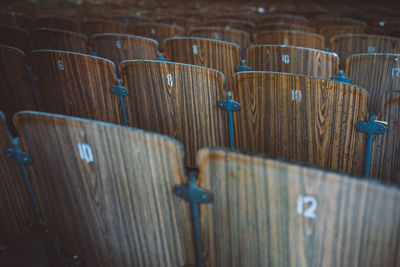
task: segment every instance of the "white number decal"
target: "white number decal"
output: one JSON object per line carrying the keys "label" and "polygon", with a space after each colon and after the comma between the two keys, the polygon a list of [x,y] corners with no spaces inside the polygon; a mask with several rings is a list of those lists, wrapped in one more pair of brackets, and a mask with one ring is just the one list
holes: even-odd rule
{"label": "white number decal", "polygon": [[193,45],[193,52],[196,56],[198,53],[197,45]]}
{"label": "white number decal", "polygon": [[116,42],[116,46],[119,50],[121,48],[121,44],[120,41],[117,40]]}
{"label": "white number decal", "polygon": [[284,45],[288,45],[288,40],[289,39],[285,38],[283,40]]}
{"label": "white number decal", "polygon": [[290,59],[289,55],[284,54],[283,56],[282,54],[282,62],[286,63],[284,64],[289,64],[290,60]]}
{"label": "white number decal", "polygon": [[93,162],[93,155],[91,147],[87,144],[84,144],[78,143],[78,148],[80,156],[80,157],[82,160],[86,160],[87,163]]}
{"label": "white number decal", "polygon": [[380,21],[379,24],[382,28],[386,23],[385,21]]}
{"label": "white number decal", "polygon": [[296,101],[294,102],[298,103],[302,101],[302,92],[299,90],[292,90],[292,101]]}
{"label": "white number decal", "polygon": [[151,30],[151,34],[155,35],[156,33],[156,31],[153,27]]}
{"label": "white number decal", "polygon": [[171,74],[167,74],[167,78],[168,86],[171,87],[173,86],[172,75]]}
{"label": "white number decal", "polygon": [[392,76],[399,77],[400,77],[400,68],[392,68]]}
{"label": "white number decal", "polygon": [[[297,201],[297,214],[302,215],[307,218],[316,218],[317,201],[314,197],[310,196],[305,196],[299,195]],[[310,205],[306,208],[304,209],[305,204],[309,204],[310,202]]]}
{"label": "white number decal", "polygon": [[215,32],[214,35],[214,39],[219,39],[219,34]]}
{"label": "white number decal", "polygon": [[373,46],[368,46],[368,52],[372,53],[373,52],[375,51],[375,47]]}
{"label": "white number decal", "polygon": [[58,63],[57,61],[60,70],[64,70],[64,68],[62,60],[58,60]]}

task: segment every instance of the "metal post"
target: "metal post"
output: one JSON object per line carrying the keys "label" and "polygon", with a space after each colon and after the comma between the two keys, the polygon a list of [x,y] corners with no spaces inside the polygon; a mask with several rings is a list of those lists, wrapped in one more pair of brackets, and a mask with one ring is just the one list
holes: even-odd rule
{"label": "metal post", "polygon": [[232,100],[232,94],[231,92],[227,92],[226,96],[226,100],[221,100],[219,103],[220,108],[224,109],[224,110],[228,111],[228,116],[229,138],[230,148],[234,150],[234,138],[233,119],[233,111],[237,111],[240,110],[240,105],[239,103]]}

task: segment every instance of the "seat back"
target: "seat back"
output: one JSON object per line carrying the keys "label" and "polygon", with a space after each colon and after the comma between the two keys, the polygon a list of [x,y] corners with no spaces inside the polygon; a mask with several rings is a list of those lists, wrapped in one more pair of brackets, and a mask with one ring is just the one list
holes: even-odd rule
{"label": "seat back", "polygon": [[29,43],[29,39],[28,32],[24,30],[21,28],[14,27],[12,26],[0,25],[0,44],[3,45],[11,46],[22,50],[26,52],[28,52],[30,48]]}
{"label": "seat back", "polygon": [[256,29],[256,25],[250,22],[241,20],[227,19],[215,19],[217,20],[212,20],[207,22],[204,26],[213,27],[222,27],[228,29],[234,29],[243,31],[247,32],[250,36],[252,36]]}
{"label": "seat back", "polygon": [[313,28],[308,26],[296,24],[278,23],[266,23],[259,26],[258,29],[260,32],[265,31],[272,31],[289,30],[294,31],[307,32],[316,33],[316,30]]}
{"label": "seat back", "polygon": [[324,37],[321,35],[312,33],[295,31],[282,30],[280,31],[265,31],[255,34],[254,39],[254,44],[265,44],[286,45],[297,46],[311,48],[320,50],[324,50]]}
{"label": "seat back", "polygon": [[160,43],[164,40],[171,37],[180,36],[184,36],[185,34],[185,29],[181,27],[167,24],[159,23],[141,23],[139,24],[135,24],[128,27],[128,33],[139,36],[142,36],[154,39]]}
{"label": "seat back", "polygon": [[16,12],[2,12],[0,15],[0,24],[7,25],[9,26],[23,28],[21,29],[27,30],[31,29],[34,25],[35,24],[33,18],[25,14],[20,13]]}
{"label": "seat back", "polygon": [[80,53],[86,53],[88,50],[88,40],[86,36],[82,34],[74,32],[55,29],[45,28],[36,28],[31,32],[31,36],[33,49],[47,49],[68,51]]}
{"label": "seat back", "polygon": [[366,23],[362,21],[353,19],[351,18],[339,17],[331,16],[328,16],[324,17],[320,17],[313,19],[310,20],[310,26],[311,26],[315,28],[319,31],[321,29],[325,27],[332,26],[345,25],[349,25],[366,26]]}
{"label": "seat back", "polygon": [[36,19],[35,23],[35,27],[40,28],[53,28],[67,31],[78,32],[79,28],[78,24],[71,20],[67,18],[60,17],[54,16],[41,16]]}
{"label": "seat back", "polygon": [[309,23],[308,19],[302,16],[297,15],[283,14],[271,14],[273,15],[268,15],[263,17],[260,22],[260,24],[271,23],[279,23],[284,24],[282,23],[291,24],[306,25],[306,27]]}
{"label": "seat back", "polygon": [[195,19],[191,18],[182,17],[174,16],[170,16],[166,17],[163,17],[157,20],[158,23],[169,24],[175,26],[179,26],[185,29],[185,31],[189,31],[193,28],[198,27],[201,25],[201,22]]}
{"label": "seat back", "polygon": [[123,33],[123,34],[127,33],[127,28],[125,24],[119,22],[108,20],[104,20],[99,19],[95,20],[90,20],[84,21],[81,25],[81,29],[82,33],[86,35],[89,39],[93,34],[106,33]]}
{"label": "seat back", "polygon": [[363,26],[361,25],[338,25],[334,26],[329,26],[319,29],[319,33],[325,37],[325,43],[327,47],[329,47],[329,43],[331,38],[337,35],[352,34],[373,34],[382,35],[385,33],[382,29]]}

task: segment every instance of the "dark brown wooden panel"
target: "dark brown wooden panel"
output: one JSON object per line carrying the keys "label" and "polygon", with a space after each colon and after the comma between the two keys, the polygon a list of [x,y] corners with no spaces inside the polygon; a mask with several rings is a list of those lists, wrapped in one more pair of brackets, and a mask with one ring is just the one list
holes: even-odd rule
{"label": "dark brown wooden panel", "polygon": [[173,185],[184,183],[183,152],[182,145],[167,137],[115,125],[50,114],[25,112],[17,115],[14,120],[24,146],[24,150],[31,154],[35,162],[27,167],[41,208],[42,218],[48,224],[55,241],[60,247],[62,253],[76,255],[88,266],[108,267],[113,266],[155,266],[184,266],[194,263],[189,204],[173,195]]}
{"label": "dark brown wooden panel", "polygon": [[338,54],[340,58],[340,69],[344,69],[347,57],[353,54],[366,53],[400,53],[400,38],[395,38],[383,36],[376,35],[358,34],[348,34],[335,36],[330,40],[330,50]]}
{"label": "dark brown wooden panel", "polygon": [[119,66],[124,87],[128,88],[129,92],[126,103],[127,111],[128,125],[135,127],[168,135],[178,140],[184,144],[186,157],[186,166],[195,167],[195,155],[200,148],[206,146],[229,146],[229,138],[227,134],[228,126],[228,119],[227,112],[218,107],[218,101],[226,97],[223,89],[224,77],[221,73],[211,69],[184,64],[153,61],[125,61]]}
{"label": "dark brown wooden panel", "polygon": [[225,87],[229,90],[231,87],[231,78],[235,70],[235,66],[240,65],[240,47],[235,44],[227,42],[208,39],[186,37],[188,38],[173,38],[165,40],[163,57],[171,61],[203,66],[221,71],[226,77],[226,82]]}
{"label": "dark brown wooden panel", "polygon": [[96,34],[91,37],[90,42],[93,46],[93,50],[96,54],[98,56],[112,60],[117,66],[121,61],[125,60],[140,59],[154,59],[158,58],[158,43],[154,40],[149,38],[124,34]]}
{"label": "dark brown wooden panel", "polygon": [[141,24],[136,24],[128,27],[128,32],[135,35],[148,37],[157,40],[161,45],[163,40],[171,37],[180,36],[184,36],[185,34],[185,29],[181,27],[166,24],[158,23],[139,23]]}
{"label": "dark brown wooden panel", "polygon": [[41,16],[36,19],[35,23],[35,27],[40,28],[53,28],[67,31],[78,32],[79,28],[78,24],[71,20],[67,18],[60,17],[54,16]]}
{"label": "dark brown wooden panel", "polygon": [[322,50],[324,50],[324,38],[322,35],[311,33],[295,31],[286,31],[283,30],[279,31],[265,31],[255,34],[254,39],[254,44],[267,44],[284,45],[288,45],[304,47]]}
{"label": "dark brown wooden panel", "polygon": [[362,21],[357,20],[350,18],[339,17],[331,16],[327,16],[325,17],[319,17],[315,19],[311,19],[310,24],[310,25],[318,30],[328,26],[345,25],[353,25],[366,26],[366,23]]}
{"label": "dark brown wooden panel", "polygon": [[369,27],[358,25],[338,25],[336,26],[329,26],[319,29],[319,33],[325,37],[325,42],[327,47],[329,46],[329,42],[332,37],[336,35],[353,34],[383,34],[384,32],[382,29]]}
{"label": "dark brown wooden panel", "polygon": [[169,17],[164,17],[157,20],[158,23],[169,24],[175,26],[179,26],[183,28],[187,31],[191,30],[193,28],[197,27],[201,25],[201,22],[195,19],[191,18],[180,17],[174,16],[167,16]]}
{"label": "dark brown wooden panel", "polygon": [[314,49],[290,46],[264,45],[256,45],[249,48],[246,53],[246,64],[254,71],[266,71],[281,72],[299,74],[314,76],[329,79],[334,76],[338,75],[339,58],[336,54]]}
{"label": "dark brown wooden panel", "polygon": [[293,24],[304,25],[308,25],[309,23],[308,19],[302,16],[297,15],[281,14],[273,14],[271,15],[267,15],[262,18],[260,22],[260,24],[271,23],[282,23]]}
{"label": "dark brown wooden panel", "polygon": [[116,123],[123,123],[120,105],[119,96],[112,94],[110,88],[117,85],[114,64],[110,61],[100,58],[77,53],[47,50],[37,50],[32,52],[32,69],[34,74],[38,76],[38,80],[37,87],[42,109],[43,111],[48,112]]}
{"label": "dark brown wooden panel", "polygon": [[352,267],[400,266],[400,205],[400,190],[396,188],[382,185],[373,181],[360,180],[346,175],[259,156],[251,156],[232,151],[217,149],[205,149],[200,151],[198,161],[200,171],[198,184],[213,194],[213,203],[200,205],[203,241],[207,267],[266,266],[293,266],[312,267],[329,266]]}
{"label": "dark brown wooden panel", "polygon": [[248,33],[252,36],[256,29],[256,25],[250,22],[246,21],[229,19],[220,19],[216,20],[212,20],[206,23],[205,26],[218,27],[222,27],[228,29],[234,29],[244,31]]}
{"label": "dark brown wooden panel", "polygon": [[397,87],[396,91],[388,92],[382,95],[379,102],[379,114],[376,118],[381,121],[385,121],[388,123],[388,127],[385,133],[377,135],[374,139],[374,143],[372,155],[371,170],[371,177],[375,177],[386,182],[394,183],[400,186],[400,164],[399,160],[400,154],[400,140],[399,136],[400,128],[400,94],[399,87]]}
{"label": "dark brown wooden panel", "polygon": [[345,76],[350,78],[351,83],[359,85],[368,91],[370,96],[369,103],[368,102],[369,111],[377,114],[380,112],[379,107],[382,100],[382,95],[387,92],[400,89],[400,54],[358,54],[352,55],[347,58]]}
{"label": "dark brown wooden panel", "polygon": [[313,28],[308,26],[296,24],[278,23],[267,23],[260,25],[258,28],[259,31],[268,31],[287,30],[296,31],[307,32],[316,33],[316,30]]}
{"label": "dark brown wooden panel", "polygon": [[361,175],[363,170],[366,135],[356,130],[355,126],[358,121],[368,121],[367,108],[368,93],[361,88],[348,84],[326,80],[308,76],[268,72],[248,72],[234,74],[234,88],[232,98],[240,103],[241,109],[233,113],[235,136],[235,147],[243,150],[263,153],[308,163],[357,175]]}
{"label": "dark brown wooden panel", "polygon": [[9,26],[4,25],[0,25],[0,44],[15,47],[20,49],[26,52],[30,50],[28,32],[20,28]]}
{"label": "dark brown wooden panel", "polygon": [[69,51],[81,53],[86,53],[88,50],[88,40],[86,36],[82,34],[74,32],[55,29],[45,28],[35,28],[31,33],[32,45],[34,49],[47,49]]}
{"label": "dark brown wooden panel", "polygon": [[89,37],[94,34],[103,33],[127,33],[127,28],[125,24],[109,20],[87,20],[89,21],[84,21],[81,25],[81,29],[82,33]]}

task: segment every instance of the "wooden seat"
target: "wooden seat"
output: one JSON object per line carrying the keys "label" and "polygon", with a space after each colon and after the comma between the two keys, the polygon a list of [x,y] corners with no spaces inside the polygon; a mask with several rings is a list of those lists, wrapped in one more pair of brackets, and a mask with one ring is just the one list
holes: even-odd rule
{"label": "wooden seat", "polygon": [[320,17],[313,19],[310,20],[310,26],[314,27],[315,28],[319,31],[321,29],[325,27],[331,26],[346,25],[351,25],[366,26],[366,23],[362,21],[353,19],[351,18],[340,17],[332,16],[326,16],[324,17]]}
{"label": "wooden seat", "polygon": [[26,52],[29,51],[29,39],[28,32],[21,28],[13,27],[12,26],[0,25],[0,44],[5,45],[6,45],[18,48]]}
{"label": "wooden seat", "polygon": [[90,20],[84,21],[81,25],[81,29],[82,33],[89,37],[94,34],[105,33],[127,33],[127,28],[125,24],[109,20],[103,20],[97,19],[99,20]]}
{"label": "wooden seat", "polygon": [[367,108],[368,93],[363,89],[352,85],[308,76],[269,72],[245,72],[235,74],[232,99],[240,103],[241,107],[240,111],[233,112],[233,119],[235,135],[235,148],[247,151],[258,152],[308,163],[357,175],[361,175],[363,171],[366,140],[366,135],[356,130],[356,123],[362,121],[368,121]]}
{"label": "wooden seat", "polygon": [[36,50],[32,52],[32,71],[38,78],[37,87],[42,110],[46,112],[75,116],[92,119],[122,124],[123,120],[122,112],[120,108],[120,96],[112,93],[111,88],[118,85],[115,67],[111,61],[93,56],[70,52],[49,50]]}
{"label": "wooden seat", "polygon": [[281,72],[299,74],[314,76],[329,79],[335,76],[338,76],[339,59],[336,54],[313,49],[291,46],[265,45],[258,45],[249,47],[246,53],[246,64],[254,71],[266,71]]}
{"label": "wooden seat", "polygon": [[260,22],[260,24],[271,23],[281,23],[292,24],[305,25],[307,26],[309,23],[308,19],[305,17],[297,15],[283,14],[272,14],[263,17]]}
{"label": "wooden seat", "polygon": [[235,71],[235,66],[240,65],[240,47],[235,44],[227,42],[202,38],[184,37],[167,38],[164,42],[164,58],[171,61],[203,66],[221,71],[226,76],[226,82],[225,87],[230,89],[231,85],[230,81],[232,76]]}
{"label": "wooden seat", "polygon": [[307,32],[316,33],[316,30],[313,28],[308,26],[296,24],[278,23],[266,23],[259,26],[258,29],[260,32],[265,31],[274,31],[287,30],[294,31]]}
{"label": "wooden seat", "polygon": [[213,195],[213,202],[200,206],[203,248],[207,267],[268,266],[363,266],[367,267],[380,266],[397,266],[399,262],[398,256],[400,251],[398,229],[400,222],[400,192],[398,188],[381,185],[373,181],[362,180],[339,173],[330,172],[322,169],[309,167],[262,156],[251,156],[233,151],[218,149],[202,149],[198,157],[199,175],[198,184]]}
{"label": "wooden seat", "polygon": [[35,26],[38,28],[53,28],[67,31],[78,32],[79,28],[78,24],[71,20],[67,18],[60,17],[54,16],[41,16],[36,19]]}
{"label": "wooden seat", "polygon": [[[186,266],[194,263],[189,205],[173,195],[173,186],[185,180],[182,145],[168,137],[116,125],[57,115],[29,112],[17,114],[14,120],[23,144],[23,150],[32,156],[33,161],[28,170],[40,207],[42,218],[53,237],[54,242],[53,246],[60,248],[59,255],[75,255],[88,266],[108,267],[113,266]],[[60,266],[58,261],[51,266]],[[62,258],[63,263],[69,259]]]}
{"label": "wooden seat", "polygon": [[282,31],[265,31],[255,34],[254,39],[254,44],[265,44],[286,45],[297,46],[311,48],[320,50],[324,50],[324,38],[322,35],[311,33],[295,31],[286,31],[280,30]]}
{"label": "wooden seat", "polygon": [[75,32],[46,28],[36,28],[31,32],[31,36],[33,49],[47,49],[69,51],[81,53],[86,53],[88,50],[88,40],[86,36],[82,34]]}
{"label": "wooden seat", "polygon": [[340,69],[344,69],[345,65],[345,61],[347,57],[353,54],[366,53],[400,53],[400,38],[395,38],[383,36],[376,35],[358,34],[347,34],[345,35],[341,35],[335,36],[331,38],[330,43],[331,51],[337,53],[339,56],[341,61],[340,64]]}
{"label": "wooden seat", "polygon": [[195,19],[191,18],[182,17],[174,16],[170,16],[166,17],[163,17],[157,20],[158,23],[169,24],[175,26],[179,26],[185,29],[185,31],[189,31],[193,28],[198,27],[201,25],[201,22]]}
{"label": "wooden seat", "polygon": [[21,28],[27,30],[31,29],[34,25],[34,20],[29,16],[28,15],[16,12],[2,12],[0,15],[0,24]]}
{"label": "wooden seat", "polygon": [[224,76],[220,72],[210,69],[186,64],[143,60],[123,61],[119,66],[123,86],[130,90],[126,101],[128,125],[135,127],[168,135],[178,140],[184,144],[186,157],[185,164],[190,167],[195,167],[195,154],[203,146],[228,146],[229,142],[228,131],[228,113],[218,107],[218,101],[226,98],[223,88]]}
{"label": "wooden seat", "polygon": [[329,42],[331,38],[337,35],[352,34],[372,34],[383,35],[384,31],[378,28],[375,28],[357,25],[337,25],[335,26],[331,26],[325,27],[319,30],[319,33],[325,37],[325,43],[328,48],[329,46]]}
{"label": "wooden seat", "polygon": [[96,34],[91,37],[90,42],[93,46],[93,50],[96,54],[98,56],[112,60],[117,66],[121,61],[125,60],[140,59],[154,59],[158,58],[158,43],[154,40],[149,38],[125,34]]}
{"label": "wooden seat", "polygon": [[217,20],[212,20],[206,23],[205,26],[214,27],[222,27],[228,29],[234,29],[244,31],[248,33],[251,37],[253,35],[256,29],[256,25],[250,22],[246,21],[229,19],[215,19]]}
{"label": "wooden seat", "polygon": [[141,24],[136,24],[128,27],[128,32],[133,35],[142,36],[154,39],[158,41],[161,44],[162,41],[168,38],[178,36],[184,36],[185,34],[185,29],[181,27],[166,24],[158,23],[139,23]]}
{"label": "wooden seat", "polygon": [[111,19],[113,20],[122,23],[126,24],[127,25],[131,25],[141,23],[149,23],[153,22],[153,20],[149,18],[140,16],[116,16]]}
{"label": "wooden seat", "polygon": [[397,90],[400,88],[400,54],[379,54],[376,53],[372,54],[356,54],[352,55],[347,58],[345,76],[350,78],[351,83],[356,84],[366,89],[369,93],[370,97],[368,105],[370,111],[377,115],[380,111],[378,108],[383,99],[382,98],[383,94],[390,91]]}

